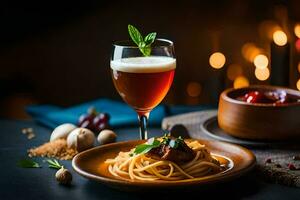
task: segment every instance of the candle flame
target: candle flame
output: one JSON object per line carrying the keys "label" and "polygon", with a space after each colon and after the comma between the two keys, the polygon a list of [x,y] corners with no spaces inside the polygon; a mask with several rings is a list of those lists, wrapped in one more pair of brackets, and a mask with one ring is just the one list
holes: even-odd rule
{"label": "candle flame", "polygon": [[262,69],[267,68],[269,62],[267,56],[263,55],[264,54],[261,54],[257,55],[254,59],[254,64],[256,67],[257,68]]}
{"label": "candle flame", "polygon": [[287,36],[283,31],[279,30],[277,32],[276,30],[273,34],[273,39],[275,44],[279,46],[283,46],[287,44]]}
{"label": "candle flame", "polygon": [[262,68],[264,69],[256,68],[255,71],[255,75],[258,80],[263,81],[267,80],[269,78],[270,74],[270,72],[268,68]]}
{"label": "candle flame", "polygon": [[296,84],[298,90],[300,90],[300,79],[299,79]]}
{"label": "candle flame", "polygon": [[294,28],[294,32],[297,37],[300,38],[300,23],[297,23]]}
{"label": "candle flame", "polygon": [[219,69],[223,67],[226,61],[226,58],[224,54],[220,52],[216,52],[212,54],[209,59],[209,63],[211,66],[212,67],[216,69]]}

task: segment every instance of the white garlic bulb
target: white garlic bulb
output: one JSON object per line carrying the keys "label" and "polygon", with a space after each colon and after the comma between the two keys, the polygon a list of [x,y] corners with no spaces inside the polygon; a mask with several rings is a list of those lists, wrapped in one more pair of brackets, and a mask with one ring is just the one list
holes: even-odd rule
{"label": "white garlic bulb", "polygon": [[72,131],[78,127],[70,123],[64,123],[66,124],[62,124],[55,128],[52,133],[50,137],[50,141],[53,141],[57,139],[61,139],[65,138],[66,139],[71,131]]}
{"label": "white garlic bulb", "polygon": [[101,145],[115,142],[117,137],[116,133],[111,130],[107,129],[103,129],[105,130],[102,130],[99,134],[97,138],[97,140],[99,143]]}
{"label": "white garlic bulb", "polygon": [[76,128],[68,135],[67,140],[67,144],[69,148],[73,148],[80,152],[90,148],[94,146],[95,137],[93,132],[88,129],[84,128]]}

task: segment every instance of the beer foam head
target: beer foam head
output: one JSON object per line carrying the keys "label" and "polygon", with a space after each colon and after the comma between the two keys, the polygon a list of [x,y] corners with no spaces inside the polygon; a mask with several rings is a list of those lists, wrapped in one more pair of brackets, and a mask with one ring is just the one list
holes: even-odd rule
{"label": "beer foam head", "polygon": [[160,72],[169,71],[176,68],[176,59],[170,57],[158,56],[152,56],[148,57],[137,57],[125,58],[111,61],[110,65],[113,70],[122,71],[122,72],[141,73],[153,73]]}

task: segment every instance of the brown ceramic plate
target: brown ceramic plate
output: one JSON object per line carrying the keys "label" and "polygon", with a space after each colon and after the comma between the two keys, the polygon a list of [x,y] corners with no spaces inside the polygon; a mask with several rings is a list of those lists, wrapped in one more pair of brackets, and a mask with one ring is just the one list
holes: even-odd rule
{"label": "brown ceramic plate", "polygon": [[166,181],[156,181],[154,182],[133,180],[121,180],[111,175],[108,171],[107,166],[104,161],[109,158],[113,158],[121,151],[128,151],[137,145],[142,143],[145,141],[138,140],[134,141],[120,142],[96,147],[80,153],[73,158],[72,165],[75,171],[86,178],[97,181],[106,185],[120,190],[131,191],[135,191],[149,189],[183,188],[192,187],[197,187],[227,181],[241,176],[249,171],[255,166],[256,160],[253,153],[245,148],[236,145],[223,142],[200,140],[199,141],[203,144],[217,157],[221,164],[225,164],[228,166],[226,170],[217,174],[207,176],[199,178],[168,182]]}

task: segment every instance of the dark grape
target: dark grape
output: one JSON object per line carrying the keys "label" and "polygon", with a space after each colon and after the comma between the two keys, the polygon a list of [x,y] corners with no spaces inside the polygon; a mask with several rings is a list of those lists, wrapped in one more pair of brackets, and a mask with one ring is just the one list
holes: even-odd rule
{"label": "dark grape", "polygon": [[94,116],[86,114],[82,114],[79,118],[78,122],[78,126],[80,126],[81,128],[81,126],[85,121],[89,121],[92,122],[94,118]]}
{"label": "dark grape", "polygon": [[89,130],[93,131],[94,127],[92,122],[88,120],[86,121],[84,121],[81,125],[80,127],[89,129]]}
{"label": "dark grape", "polygon": [[98,133],[99,132],[103,130],[108,128],[109,127],[107,123],[101,123],[99,124],[95,127],[95,129]]}
{"label": "dark grape", "polygon": [[104,113],[106,121],[109,122],[110,118],[110,115],[108,113]]}
{"label": "dark grape", "polygon": [[79,127],[87,128],[96,133],[97,133],[109,127],[109,121],[110,117],[108,113],[98,113],[94,107],[90,107],[87,112],[86,114],[83,114],[79,117],[78,124]]}
{"label": "dark grape", "polygon": [[98,114],[93,120],[93,123],[95,127],[101,124],[102,123],[108,123],[109,121],[109,115],[106,113],[102,113]]}

